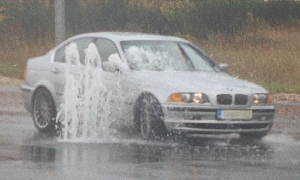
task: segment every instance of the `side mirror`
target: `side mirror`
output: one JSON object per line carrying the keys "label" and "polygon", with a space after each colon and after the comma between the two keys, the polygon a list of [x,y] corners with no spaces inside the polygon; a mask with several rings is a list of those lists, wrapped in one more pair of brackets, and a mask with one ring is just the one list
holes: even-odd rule
{"label": "side mirror", "polygon": [[229,65],[224,63],[222,63],[218,65],[219,69],[224,72],[228,72],[229,70]]}

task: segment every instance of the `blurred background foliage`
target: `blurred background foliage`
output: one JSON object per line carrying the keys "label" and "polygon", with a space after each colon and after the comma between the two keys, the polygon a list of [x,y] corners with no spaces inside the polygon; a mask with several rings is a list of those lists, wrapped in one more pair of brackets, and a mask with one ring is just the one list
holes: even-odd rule
{"label": "blurred background foliage", "polygon": [[[251,24],[254,29],[258,20],[263,21],[271,26],[280,26],[284,25],[293,26],[297,25],[300,17],[300,3],[292,1],[276,1],[267,3],[261,0],[189,0],[167,0],[163,1],[157,0],[65,0],[66,8],[66,25],[68,37],[80,33],[96,31],[135,31],[173,35],[176,34],[188,35],[196,38],[200,40],[206,39],[209,33],[221,33],[231,35],[241,32]],[[53,4],[48,0],[2,0],[0,3],[0,28],[1,32],[0,36],[12,36],[22,41],[33,43],[42,42],[46,40],[53,39],[54,33],[54,9]],[[7,38],[0,37],[1,42],[5,39],[7,40],[2,45],[15,46],[14,42]]]}

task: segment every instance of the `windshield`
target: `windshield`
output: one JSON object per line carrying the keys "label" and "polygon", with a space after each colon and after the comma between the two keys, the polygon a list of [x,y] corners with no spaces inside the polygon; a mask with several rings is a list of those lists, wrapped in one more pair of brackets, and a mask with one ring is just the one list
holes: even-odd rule
{"label": "windshield", "polygon": [[198,50],[192,46],[188,44],[184,43],[173,42],[159,41],[125,41],[121,43],[121,45],[124,51],[130,67],[135,70],[142,70],[161,71],[165,70],[188,71],[214,71],[214,63],[206,57]]}

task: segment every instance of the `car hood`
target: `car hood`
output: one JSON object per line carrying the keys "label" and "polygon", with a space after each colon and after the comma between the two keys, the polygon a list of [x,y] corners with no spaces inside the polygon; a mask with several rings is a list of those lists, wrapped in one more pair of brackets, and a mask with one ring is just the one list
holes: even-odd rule
{"label": "car hood", "polygon": [[134,88],[138,88],[142,91],[148,91],[158,96],[167,96],[175,92],[200,92],[204,93],[208,95],[225,94],[239,94],[266,93],[266,90],[260,86],[253,83],[230,76],[224,73],[212,72],[201,72],[197,71],[193,72],[187,71],[133,71],[128,79],[140,83]]}

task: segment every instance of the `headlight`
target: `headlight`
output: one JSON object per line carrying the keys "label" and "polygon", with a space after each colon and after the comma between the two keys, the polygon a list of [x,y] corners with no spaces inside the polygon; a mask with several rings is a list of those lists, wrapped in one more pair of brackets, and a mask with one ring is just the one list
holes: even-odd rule
{"label": "headlight", "polygon": [[256,94],[254,94],[253,99],[253,103],[257,105],[272,103],[272,98],[270,94],[260,93]]}
{"label": "headlight", "polygon": [[193,103],[202,103],[209,102],[207,95],[203,94],[205,93],[176,93],[172,94],[168,97],[168,101],[171,102],[176,102]]}

